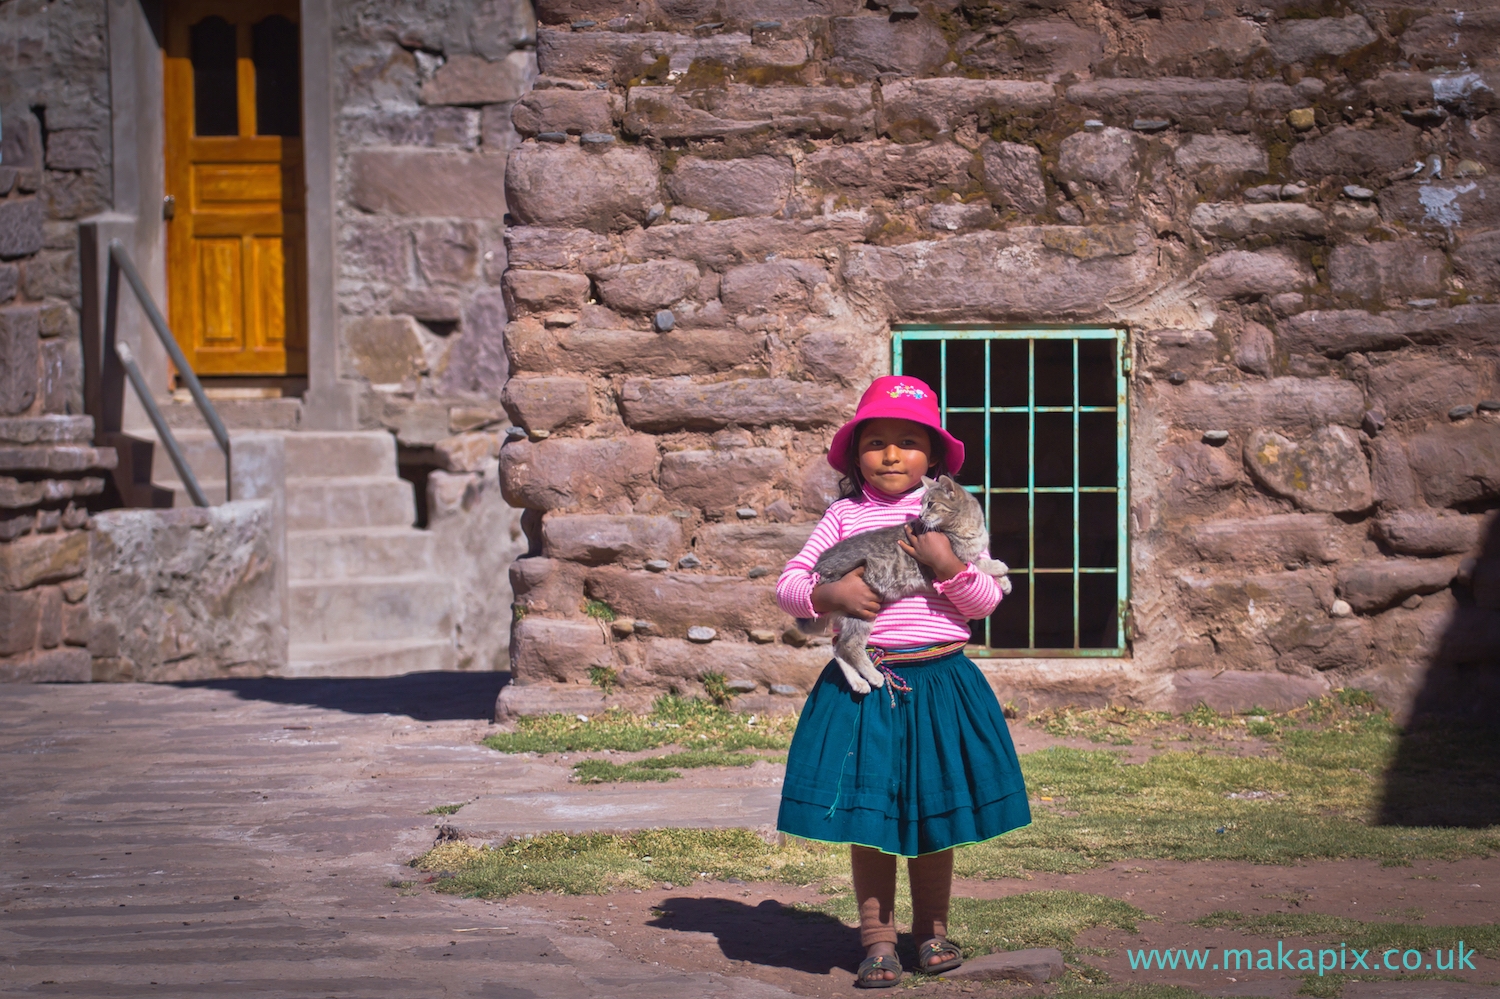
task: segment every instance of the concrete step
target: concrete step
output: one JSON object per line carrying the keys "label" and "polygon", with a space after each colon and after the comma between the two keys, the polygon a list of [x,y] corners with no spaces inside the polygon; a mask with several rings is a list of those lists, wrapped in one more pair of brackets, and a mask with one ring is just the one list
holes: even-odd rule
{"label": "concrete step", "polygon": [[[362,477],[397,476],[395,437],[386,432],[332,432],[300,431],[284,433],[287,475],[291,477]],[[200,477],[223,478],[224,456],[208,430],[174,430],[173,434],[194,472]],[[175,479],[175,469],[164,446],[153,449],[153,480]],[[154,431],[140,433],[143,438],[157,440]],[[231,439],[239,431],[231,430]]]}
{"label": "concrete step", "polygon": [[410,482],[391,475],[387,477],[288,477],[286,483],[287,527],[291,531],[360,527],[410,527],[416,520],[414,489]]}
{"label": "concrete step", "polygon": [[[177,509],[194,506],[185,486],[175,476],[168,480],[154,479],[154,485],[169,491],[173,494],[172,506]],[[200,477],[198,481],[210,505],[219,505],[226,501],[226,493],[225,484],[222,478],[215,480],[207,480]]]}
{"label": "concrete step", "polygon": [[[173,435],[188,462],[189,466],[201,483],[207,480],[223,480],[225,476],[225,459],[211,433],[206,430],[174,430]],[[152,453],[152,481],[166,488],[177,481],[176,470],[165,447],[161,445],[155,433],[148,431],[134,435],[157,442]]]}
{"label": "concrete step", "polygon": [[433,571],[434,537],[431,533],[408,527],[376,527],[372,528],[338,528],[308,531],[289,531],[287,539],[288,575],[289,580],[326,580],[368,576],[392,576]]}
{"label": "concrete step", "polygon": [[285,436],[286,470],[287,477],[395,477],[397,473],[396,443],[393,435],[384,431],[346,432],[301,431]]}
{"label": "concrete step", "polygon": [[387,677],[419,672],[450,671],[456,667],[456,650],[450,640],[364,641],[329,643],[293,643],[290,648],[289,663],[277,675],[288,678],[333,677]]}
{"label": "concrete step", "polygon": [[455,596],[452,580],[432,574],[411,575],[334,580],[299,580],[289,582],[290,596],[289,638],[292,643],[336,643],[340,642],[433,639],[450,640],[453,628],[452,607]]}
{"label": "concrete step", "polygon": [[[237,430],[295,430],[300,423],[301,401],[296,398],[252,399],[211,399],[214,407],[224,425],[232,431]],[[185,402],[173,400],[158,402],[168,426],[188,430],[207,430],[207,424],[195,404],[190,399]]]}

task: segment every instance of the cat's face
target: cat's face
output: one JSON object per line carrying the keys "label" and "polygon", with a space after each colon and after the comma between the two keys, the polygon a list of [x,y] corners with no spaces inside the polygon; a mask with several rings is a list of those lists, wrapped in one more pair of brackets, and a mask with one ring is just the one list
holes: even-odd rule
{"label": "cat's face", "polygon": [[943,475],[939,479],[923,478],[923,484],[927,487],[919,519],[926,530],[954,531],[962,533],[973,532],[982,527],[983,517],[982,509],[977,499],[948,475]]}

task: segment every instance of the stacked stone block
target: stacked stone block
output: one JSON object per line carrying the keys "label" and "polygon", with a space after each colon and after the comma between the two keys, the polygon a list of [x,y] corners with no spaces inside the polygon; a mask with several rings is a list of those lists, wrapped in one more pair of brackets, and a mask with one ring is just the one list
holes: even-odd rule
{"label": "stacked stone block", "polygon": [[89,681],[92,677],[87,569],[89,564],[88,499],[103,493],[107,473],[117,462],[113,449],[92,447],[93,425],[89,417],[35,415],[0,418],[0,681]]}
{"label": "stacked stone block", "polygon": [[116,459],[113,449],[92,447],[93,421],[83,416],[76,221],[107,206],[110,179],[107,65],[102,43],[105,10],[102,5],[15,4],[0,14],[0,129],[0,370],[0,680],[89,680],[91,675],[87,605],[88,506],[101,494]]}
{"label": "stacked stone block", "polygon": [[511,649],[518,705],[583,704],[590,683],[620,684],[627,695],[731,681],[737,691],[805,690],[827,653],[804,647],[772,600],[773,578],[835,494],[825,446],[869,379],[887,371],[895,323],[1112,324],[1130,330],[1130,656],[1122,661],[987,660],[996,690],[1022,707],[1110,701],[1175,707],[1289,705],[1337,686],[1362,686],[1401,707],[1434,664],[1492,663],[1500,645],[1495,509],[1500,501],[1500,267],[1495,260],[1500,137],[1494,110],[1496,22],[1490,12],[1307,11],[1172,0],[1038,5],[819,3],[542,0],[536,87],[512,108],[520,142],[510,154],[505,406],[519,434],[499,452],[505,497],[527,510],[531,554],[512,568],[517,617]]}

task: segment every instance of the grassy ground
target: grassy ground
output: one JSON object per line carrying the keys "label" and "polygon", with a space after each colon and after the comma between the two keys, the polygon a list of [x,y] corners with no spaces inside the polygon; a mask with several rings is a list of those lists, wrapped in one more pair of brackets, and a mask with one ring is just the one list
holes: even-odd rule
{"label": "grassy ground", "polygon": [[747,830],[656,829],[627,835],[553,833],[510,841],[492,848],[478,848],[462,842],[444,842],[412,863],[420,871],[440,875],[435,887],[442,891],[491,899],[529,891],[552,891],[570,894],[600,893],[623,888],[644,888],[661,882],[684,886],[702,878],[720,880],[731,878],[799,885],[824,883],[830,891],[841,891],[847,881],[848,849],[798,841],[774,846]]}
{"label": "grassy ground", "polygon": [[1198,920],[1193,924],[1211,928],[1227,928],[1259,936],[1291,937],[1298,936],[1333,936],[1353,948],[1367,948],[1379,953],[1391,948],[1423,950],[1429,952],[1439,947],[1452,947],[1454,941],[1462,939],[1467,947],[1486,957],[1500,956],[1500,927],[1488,925],[1444,926],[1394,922],[1369,922],[1314,913],[1271,913],[1249,918],[1235,911],[1220,911]]}
{"label": "grassy ground", "polygon": [[597,783],[643,781],[667,781],[681,776],[676,768],[686,769],[712,767],[748,767],[761,760],[777,763],[785,761],[785,756],[762,756],[742,751],[732,752],[721,750],[689,750],[660,756],[656,756],[620,764],[605,760],[591,759],[578,762],[573,767],[575,778],[583,783]]}
{"label": "grassy ground", "polygon": [[[1401,733],[1387,715],[1361,694],[1324,697],[1292,712],[1221,715],[1203,708],[1180,716],[1113,709],[1051,712],[1026,721],[1056,735],[1079,736],[1108,745],[1149,743],[1162,749],[1142,763],[1126,763],[1117,749],[1051,748],[1021,758],[1035,818],[1031,826],[956,853],[956,875],[968,878],[1026,877],[1029,871],[1074,872],[1122,859],[1237,860],[1276,864],[1305,859],[1369,858],[1404,866],[1416,859],[1486,856],[1500,849],[1500,826],[1424,827],[1379,824],[1385,773],[1396,760]],[[803,843],[774,848],[747,834],[731,842],[719,834],[677,830],[628,837],[544,837],[468,855],[460,868],[486,872],[479,879],[444,882],[445,889],[490,894],[532,890],[596,891],[642,879],[680,883],[681,871],[805,883],[824,881],[834,890],[848,878],[844,851]],[[755,719],[700,701],[663,697],[648,716],[609,714],[586,722],[560,715],[523,720],[515,732],[491,736],[485,744],[503,751],[639,750],[675,744],[692,748],[683,753],[624,765],[591,760],[579,769],[580,779],[618,779],[628,769],[632,779],[660,779],[674,767],[744,765],[756,757],[734,750],[786,748],[795,719]],[[520,858],[543,845],[563,852],[582,873],[576,879]],[[668,837],[648,850],[655,868],[642,868],[633,842],[646,835]],[[1257,740],[1250,753],[1230,751],[1246,739]],[[439,865],[455,866],[446,853]],[[1471,766],[1488,766],[1480,755]]]}
{"label": "grassy ground", "polygon": [[[1026,878],[1029,872],[1075,872],[1126,858],[1283,864],[1305,859],[1371,858],[1398,867],[1419,859],[1456,859],[1500,852],[1495,736],[1429,731],[1403,734],[1367,697],[1349,691],[1317,700],[1293,711],[1223,715],[1203,708],[1181,715],[1112,709],[1053,711],[1022,722],[1063,738],[1089,740],[1097,749],[1051,748],[1021,757],[1034,817],[1032,826],[957,852],[956,875],[966,878]],[[762,881],[817,887],[828,900],[810,908],[851,921],[854,916],[845,848],[793,840],[775,846],[746,831],[666,829],[621,836],[549,834],[484,848],[447,842],[413,862],[441,891],[495,898],[526,892],[595,893],[704,879]],[[712,704],[669,697],[642,718],[615,712],[586,721],[568,716],[524,719],[514,732],[492,736],[485,744],[504,752],[641,751],[676,745],[681,751],[623,764],[591,758],[574,766],[580,780],[658,780],[690,766],[743,766],[767,757],[750,751],[786,749],[795,718],[756,719]],[[1070,955],[1070,969],[1054,993],[1067,999],[1194,999],[1200,993],[1168,984],[1112,985],[1082,962],[1072,942],[1085,929],[1108,926],[1131,932],[1146,915],[1124,901],[1079,892],[1047,891],[990,900],[954,898],[951,933],[969,955],[1032,946],[1058,946]],[[1358,947],[1430,950],[1459,938],[1483,956],[1500,956],[1500,928],[1419,925],[1423,913],[1381,913],[1406,921],[1370,922],[1303,913],[1256,915],[1222,910],[1199,921],[1199,925],[1264,936],[1334,937]],[[1308,979],[1303,995],[1335,997],[1353,975]],[[1458,813],[1419,823],[1444,801],[1457,802]],[[1125,747],[1152,747],[1143,762],[1126,763]]]}
{"label": "grassy ground", "polygon": [[695,749],[741,750],[746,749],[787,749],[796,723],[795,716],[758,717],[735,712],[706,701],[664,695],[655,702],[651,713],[640,717],[623,711],[611,711],[591,718],[559,714],[520,718],[514,732],[497,733],[483,741],[486,746],[504,753],[552,753],[612,750],[632,753],[674,744]]}

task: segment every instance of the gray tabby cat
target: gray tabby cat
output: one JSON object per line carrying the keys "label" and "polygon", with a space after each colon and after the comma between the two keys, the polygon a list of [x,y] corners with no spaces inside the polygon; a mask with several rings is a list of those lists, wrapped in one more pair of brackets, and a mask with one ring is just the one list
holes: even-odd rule
{"label": "gray tabby cat", "polygon": [[[834,582],[860,566],[865,566],[864,581],[884,603],[933,589],[933,572],[896,544],[905,538],[905,524],[862,532],[843,539],[822,553],[814,569],[822,582]],[[946,534],[956,557],[964,563],[974,563],[979,571],[998,578],[1003,594],[1012,592],[1005,563],[979,557],[989,542],[980,501],[946,475],[935,481],[925,476],[922,480],[927,489],[918,518],[910,523],[915,534],[936,531]],[[841,629],[835,643],[835,657],[850,687],[860,695],[884,684],[885,678],[870,660],[866,647],[874,622],[832,613],[821,619],[797,619],[798,628],[809,634],[818,634],[834,623]]]}

